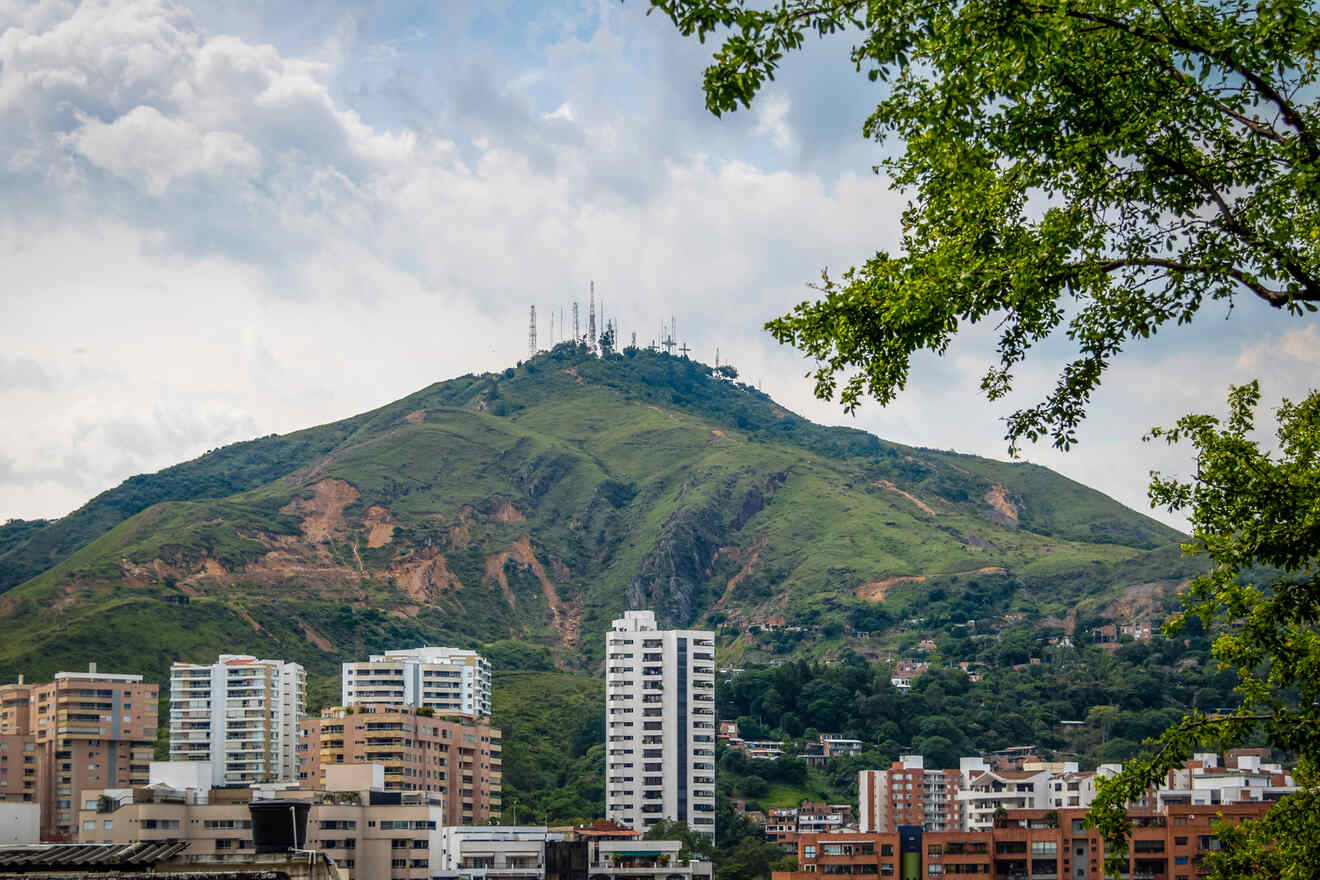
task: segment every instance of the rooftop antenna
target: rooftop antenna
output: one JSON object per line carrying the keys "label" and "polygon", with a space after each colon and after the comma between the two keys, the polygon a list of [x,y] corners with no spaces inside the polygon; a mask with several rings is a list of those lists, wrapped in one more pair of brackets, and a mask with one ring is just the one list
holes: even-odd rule
{"label": "rooftop antenna", "polygon": [[573,332],[573,341],[576,343],[581,340],[579,320],[579,303],[575,300],[572,304]]}
{"label": "rooftop antenna", "polygon": [[594,297],[594,281],[590,281],[589,291],[588,342],[590,350],[594,352],[596,349],[597,336],[596,329],[596,313]]}
{"label": "rooftop antenna", "polygon": [[528,341],[529,348],[528,357],[533,357],[537,351],[537,335],[536,312],[535,305],[530,306],[530,315]]}

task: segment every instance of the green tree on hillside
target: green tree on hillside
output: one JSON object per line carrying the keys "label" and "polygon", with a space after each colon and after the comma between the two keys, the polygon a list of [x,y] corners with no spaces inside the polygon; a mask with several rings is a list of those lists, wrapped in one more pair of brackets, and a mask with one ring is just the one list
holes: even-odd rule
{"label": "green tree on hillside", "polygon": [[[1320,51],[1320,10],[1304,0],[933,0],[782,0],[756,10],[737,0],[652,0],[687,35],[724,38],[705,76],[706,105],[717,114],[747,106],[790,51],[801,49],[808,34],[856,33],[850,57],[857,70],[889,86],[862,130],[869,137],[897,136],[903,144],[883,167],[910,194],[900,254],[878,253],[836,279],[823,274],[819,298],[768,324],[771,334],[816,359],[816,394],[853,410],[867,394],[887,403],[904,387],[915,352],[943,352],[964,324],[996,323],[999,360],[984,375],[980,388],[994,402],[1011,391],[1015,371],[1036,343],[1061,330],[1077,349],[1047,398],[1008,417],[1009,447],[1044,437],[1066,450],[1107,367],[1128,342],[1194,319],[1208,301],[1254,301],[1302,315],[1320,302],[1320,124],[1314,100]],[[1228,747],[1258,731],[1299,758],[1298,776],[1312,788],[1289,797],[1264,820],[1223,831],[1224,853],[1206,860],[1218,876],[1309,876],[1320,853],[1320,800],[1314,791],[1320,746],[1320,490],[1320,395],[1281,408],[1277,462],[1247,438],[1259,393],[1252,387],[1232,390],[1229,422],[1191,415],[1160,436],[1194,443],[1199,468],[1192,482],[1154,478],[1152,501],[1191,514],[1194,550],[1206,553],[1214,568],[1195,583],[1186,608],[1206,628],[1220,624],[1214,653],[1239,674],[1242,707],[1221,719],[1194,712],[1160,737],[1160,749],[1109,784],[1092,814],[1115,850],[1126,853],[1124,804],[1203,743]],[[1271,565],[1284,573],[1263,587],[1244,585],[1245,570]]]}

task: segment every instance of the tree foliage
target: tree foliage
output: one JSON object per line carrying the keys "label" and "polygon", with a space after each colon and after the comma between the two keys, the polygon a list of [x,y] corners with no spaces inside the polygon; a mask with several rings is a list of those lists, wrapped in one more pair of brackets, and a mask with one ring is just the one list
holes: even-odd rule
{"label": "tree foliage", "polygon": [[[1237,670],[1241,702],[1234,711],[1213,716],[1194,710],[1154,741],[1159,747],[1102,785],[1090,816],[1114,848],[1122,845],[1129,827],[1125,808],[1201,746],[1234,749],[1262,730],[1272,745],[1292,752],[1299,762],[1294,774],[1307,790],[1291,795],[1261,819],[1221,833],[1223,849],[1206,857],[1213,876],[1310,877],[1320,859],[1320,800],[1314,788],[1320,763],[1320,500],[1320,393],[1313,393],[1298,405],[1285,400],[1278,413],[1277,457],[1251,437],[1260,390],[1255,383],[1231,390],[1226,421],[1207,415],[1186,415],[1172,429],[1152,431],[1152,438],[1191,442],[1196,450],[1196,477],[1186,481],[1154,475],[1151,500],[1172,510],[1188,510],[1195,533],[1184,552],[1205,553],[1213,563],[1210,571],[1194,580],[1186,596],[1184,613],[1165,625],[1171,636],[1193,619],[1207,629],[1219,629],[1212,648],[1222,667]],[[1241,573],[1252,570],[1273,572],[1267,584],[1250,583]]]}
{"label": "tree foliage", "polygon": [[911,193],[900,253],[878,253],[836,279],[824,274],[819,298],[768,324],[774,336],[816,359],[816,393],[854,409],[867,394],[887,403],[904,387],[915,352],[943,353],[962,325],[991,320],[998,330],[998,358],[980,384],[991,401],[1010,392],[1014,371],[1039,341],[1065,332],[1077,351],[1044,401],[1010,415],[1009,441],[1047,437],[1064,449],[1072,444],[1090,396],[1112,359],[1130,342],[1192,319],[1208,301],[1234,302],[1243,293],[1276,308],[1313,310],[1320,299],[1320,124],[1313,99],[1320,39],[1320,12],[1307,0],[883,0],[779,0],[760,10],[736,0],[651,0],[686,35],[724,39],[704,77],[707,107],[718,115],[747,105],[776,71],[785,53],[800,49],[809,34],[855,33],[851,59],[857,70],[889,87],[862,130],[867,137],[902,139],[901,149],[883,164],[894,186]]}

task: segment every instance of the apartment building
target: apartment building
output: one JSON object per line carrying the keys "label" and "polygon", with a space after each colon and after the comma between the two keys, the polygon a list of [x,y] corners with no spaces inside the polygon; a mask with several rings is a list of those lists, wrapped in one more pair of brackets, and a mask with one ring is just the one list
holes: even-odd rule
{"label": "apartment building", "polygon": [[896,831],[899,826],[919,826],[928,831],[949,831],[962,829],[963,808],[958,798],[961,776],[958,770],[925,769],[922,755],[904,755],[887,770],[865,770],[859,772],[859,828],[865,832]]}
{"label": "apartment building", "polygon": [[627,611],[606,635],[606,713],[607,719],[606,818],[643,832],[662,819],[682,821],[699,832],[715,835],[715,772],[714,633],[706,630],[658,630],[653,611]]}
{"label": "apartment building", "polygon": [[342,665],[342,705],[349,706],[427,707],[440,714],[461,714],[488,718],[491,713],[491,667],[486,659],[474,651],[443,647],[422,647],[414,649],[392,650],[373,656],[366,662],[347,662]]}
{"label": "apartment building", "polygon": [[205,665],[175,662],[170,669],[170,761],[210,762],[213,786],[244,785],[265,781],[289,781],[297,775],[296,750],[299,723],[305,713],[306,679],[302,665],[278,660],[224,654],[215,664]]}
{"label": "apartment building", "polygon": [[251,803],[268,793],[283,799],[309,803],[305,846],[326,855],[348,870],[351,880],[429,880],[438,870],[445,819],[444,803],[427,792],[391,793],[379,788],[384,776],[379,766],[361,765],[337,768],[329,774],[329,786],[318,789],[273,787],[269,793],[258,788],[212,790],[207,797],[171,788],[158,782],[147,788],[89,791],[78,817],[80,843],[119,843],[175,840],[188,842],[188,855],[206,864],[208,870],[224,870],[227,863],[243,864],[254,860]]}
{"label": "apartment building", "polygon": [[297,779],[301,785],[315,787],[326,784],[328,771],[343,765],[382,764],[383,772],[382,789],[392,792],[428,792],[444,800],[453,824],[483,824],[500,815],[502,786],[501,733],[485,720],[434,716],[428,709],[360,706],[324,708],[319,717],[306,719],[300,724]]}
{"label": "apartment building", "polygon": [[39,684],[17,683],[0,686],[0,784],[0,801],[37,802],[40,806],[42,840],[69,841],[74,836],[78,802],[87,789],[145,784],[156,735],[158,686],[143,683],[140,675],[101,673],[93,662],[86,672],[58,672],[52,682]]}
{"label": "apartment building", "polygon": [[[976,876],[1041,880],[1103,880],[1105,849],[1099,834],[1085,826],[1085,809],[1008,811],[990,830],[929,832],[910,826],[890,832],[801,835],[798,841],[799,870],[772,873],[772,880],[817,880],[821,874],[847,874],[853,880],[882,880],[886,878],[930,878]],[[1263,815],[1269,806],[1266,802],[1227,804],[1213,810],[1176,804],[1159,811],[1135,809],[1129,813],[1133,824],[1123,876],[1167,880],[1196,880],[1199,859],[1218,846],[1213,824],[1223,821],[1234,824]]]}
{"label": "apartment building", "polygon": [[442,829],[439,838],[439,850],[434,859],[432,878],[437,880],[540,880],[546,875],[546,843],[563,841],[563,833],[551,832],[544,826],[451,826]]}

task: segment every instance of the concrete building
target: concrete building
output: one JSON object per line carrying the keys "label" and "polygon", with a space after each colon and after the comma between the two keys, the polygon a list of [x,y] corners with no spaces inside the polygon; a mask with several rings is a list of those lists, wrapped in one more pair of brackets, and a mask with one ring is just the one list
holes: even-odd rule
{"label": "concrete building", "polygon": [[[1085,827],[1085,809],[1009,811],[994,827],[981,831],[926,832],[912,827],[892,832],[803,835],[798,839],[798,871],[772,872],[772,880],[817,880],[823,874],[845,874],[874,880],[923,877],[976,876],[1049,880],[1102,880],[1105,850],[1098,832]],[[1123,876],[1153,880],[1196,880],[1199,862],[1205,853],[1219,847],[1212,825],[1220,821],[1235,823],[1262,816],[1270,804],[1258,802],[1226,805],[1214,811],[1175,804],[1160,811],[1130,810],[1133,826]]]}
{"label": "concrete building", "polygon": [[350,706],[428,707],[440,714],[464,714],[479,717],[489,717],[491,713],[491,668],[486,659],[474,651],[443,647],[422,647],[417,649],[393,650],[372,657],[366,662],[347,662],[342,665],[342,705]]}
{"label": "concrete building", "polygon": [[0,783],[0,802],[40,803],[42,840],[70,841],[76,831],[77,806],[85,790],[146,783],[156,733],[158,686],[143,683],[140,675],[100,673],[93,662],[87,672],[58,672],[51,683],[36,684],[18,683],[0,686]]}
{"label": "concrete building", "polygon": [[249,655],[220,655],[217,663],[209,665],[174,663],[170,672],[170,761],[210,762],[213,786],[250,784],[254,782],[292,780],[297,774],[296,751],[299,723],[304,714],[306,694],[305,673],[301,665],[280,660],[260,660]]}
{"label": "concrete building", "polygon": [[706,630],[658,630],[652,611],[627,611],[606,635],[606,717],[607,721],[606,818],[643,832],[661,819],[682,821],[695,830],[715,835],[715,770],[714,633]]}
{"label": "concrete building", "polygon": [[961,774],[955,770],[926,769],[921,755],[904,755],[887,770],[865,770],[859,772],[859,829],[865,832],[880,832],[897,831],[899,826],[920,826],[927,831],[961,830],[963,810],[958,795]]}
{"label": "concrete building", "polygon": [[31,844],[40,842],[40,804],[35,802],[0,803],[0,845]]}
{"label": "concrete building", "polygon": [[428,792],[443,798],[452,824],[483,824],[499,816],[502,804],[502,747],[500,731],[484,720],[462,717],[442,718],[414,708],[363,707],[326,707],[319,717],[303,720],[299,733],[297,778],[300,784],[313,788],[326,784],[328,770],[343,765],[381,764],[384,769],[382,788],[387,791]]}
{"label": "concrete building", "polygon": [[451,826],[442,829],[439,838],[439,851],[433,861],[432,877],[471,880],[541,880],[545,875],[547,842],[564,840],[564,834],[550,832],[546,826]]}
{"label": "concrete building", "polygon": [[[380,766],[358,765],[334,768],[328,775],[328,786],[322,789],[284,788],[277,792],[279,798],[309,802],[306,847],[330,857],[334,863],[347,869],[351,878],[366,880],[429,880],[433,874],[433,861],[441,850],[440,839],[445,823],[444,802],[425,792],[398,793],[382,791],[383,772]],[[189,858],[213,871],[254,861],[250,804],[264,793],[259,788],[213,789],[203,801],[159,783],[142,788],[87,792],[88,800],[79,814],[80,843],[124,843],[134,841],[187,841]]]}

